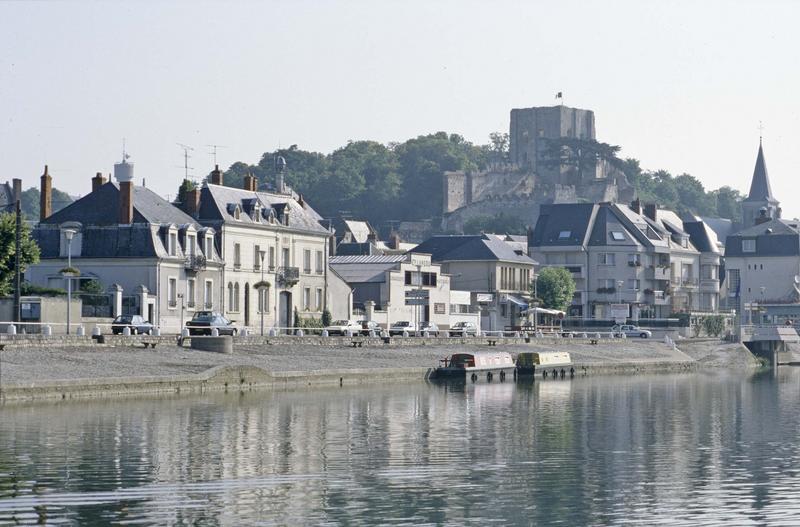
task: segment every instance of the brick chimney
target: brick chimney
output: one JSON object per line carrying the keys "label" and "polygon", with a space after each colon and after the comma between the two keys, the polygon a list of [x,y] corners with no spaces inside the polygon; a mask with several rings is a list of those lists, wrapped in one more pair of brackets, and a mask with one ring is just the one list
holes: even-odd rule
{"label": "brick chimney", "polygon": [[223,185],[223,177],[222,173],[219,169],[218,165],[215,165],[215,169],[211,173],[210,183],[216,185]]}
{"label": "brick chimney", "polygon": [[119,184],[119,224],[133,224],[133,164],[127,162],[126,158],[123,158],[123,162],[114,164],[114,175]]}
{"label": "brick chimney", "polygon": [[185,201],[182,208],[189,215],[195,217],[199,212],[201,190],[197,188],[190,190],[185,192]]}
{"label": "brick chimney", "polygon": [[43,221],[49,217],[52,213],[52,179],[48,172],[48,166],[45,164],[44,173],[40,179],[40,221]]}
{"label": "brick chimney", "polygon": [[639,198],[638,198],[631,202],[630,207],[632,211],[636,213],[641,215],[642,213],[642,207],[641,202]]}
{"label": "brick chimney", "polygon": [[97,172],[95,177],[92,178],[92,192],[95,192],[106,183],[106,179],[103,176],[101,172]]}
{"label": "brick chimney", "polygon": [[255,176],[251,175],[252,174],[248,174],[244,176],[244,180],[243,188],[248,191],[252,191],[255,192],[257,185]]}
{"label": "brick chimney", "polygon": [[658,208],[656,203],[647,203],[644,207],[644,215],[654,221],[658,220],[657,219],[657,212]]}

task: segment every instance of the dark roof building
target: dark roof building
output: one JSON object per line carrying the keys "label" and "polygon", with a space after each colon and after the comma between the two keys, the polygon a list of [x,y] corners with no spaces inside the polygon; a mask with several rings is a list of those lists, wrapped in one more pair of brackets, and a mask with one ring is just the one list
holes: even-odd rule
{"label": "dark roof building", "polygon": [[760,139],[757,156],[748,196],[742,202],[742,228],[746,229],[758,222],[781,217],[781,211],[778,200],[773,196],[770,183],[762,143]]}

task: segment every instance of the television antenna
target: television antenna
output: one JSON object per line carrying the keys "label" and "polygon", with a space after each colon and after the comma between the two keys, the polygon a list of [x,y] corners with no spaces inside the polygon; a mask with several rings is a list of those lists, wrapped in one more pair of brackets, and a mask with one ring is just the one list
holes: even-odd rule
{"label": "television antenna", "polygon": [[220,148],[228,148],[226,147],[228,146],[211,144],[212,145],[205,145],[208,147],[212,149],[209,153],[213,158],[213,162],[216,167],[217,163],[217,149]]}
{"label": "television antenna", "polygon": [[190,151],[194,151],[193,147],[180,143],[175,143],[184,151],[184,164],[183,166],[185,174],[185,179],[189,180],[189,170],[193,170],[193,167],[189,167],[188,163],[188,159],[191,157],[189,153]]}

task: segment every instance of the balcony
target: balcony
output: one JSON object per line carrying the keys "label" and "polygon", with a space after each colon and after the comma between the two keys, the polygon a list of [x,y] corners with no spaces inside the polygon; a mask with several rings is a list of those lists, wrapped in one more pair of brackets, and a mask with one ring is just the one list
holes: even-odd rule
{"label": "balcony", "polygon": [[650,302],[654,305],[669,305],[670,301],[668,292],[662,291],[656,291],[648,289],[644,291],[645,293],[649,302]]}
{"label": "balcony", "polygon": [[185,270],[189,272],[195,272],[201,271],[205,269],[207,265],[207,260],[205,256],[197,254],[188,255],[184,263]]}
{"label": "balcony", "polygon": [[288,288],[293,286],[299,281],[300,271],[298,267],[278,267],[276,279],[279,284],[284,287]]}

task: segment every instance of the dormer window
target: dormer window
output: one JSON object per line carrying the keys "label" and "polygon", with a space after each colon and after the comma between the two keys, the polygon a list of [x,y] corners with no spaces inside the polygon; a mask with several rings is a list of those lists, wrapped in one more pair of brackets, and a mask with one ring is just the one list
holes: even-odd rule
{"label": "dormer window", "polygon": [[567,230],[563,231],[560,231],[559,234],[558,239],[561,240],[565,240],[570,238],[571,236],[571,231]]}
{"label": "dormer window", "polygon": [[176,256],[178,252],[178,236],[176,231],[170,230],[168,237],[168,254],[171,256]]}
{"label": "dormer window", "polygon": [[196,252],[196,235],[192,234],[187,234],[186,236],[185,251],[188,256],[195,256]]}
{"label": "dormer window", "polygon": [[256,205],[254,205],[253,211],[252,218],[254,222],[259,223],[261,222],[261,211],[260,207],[257,203]]}
{"label": "dormer window", "polygon": [[623,232],[621,231],[611,231],[610,234],[612,240],[615,241],[625,241],[625,236]]}
{"label": "dormer window", "polygon": [[233,215],[236,220],[241,220],[241,211],[239,207],[237,205],[234,209]]}
{"label": "dormer window", "polygon": [[205,240],[205,250],[204,252],[207,259],[209,259],[213,258],[213,236],[209,234],[207,234]]}

